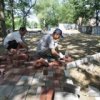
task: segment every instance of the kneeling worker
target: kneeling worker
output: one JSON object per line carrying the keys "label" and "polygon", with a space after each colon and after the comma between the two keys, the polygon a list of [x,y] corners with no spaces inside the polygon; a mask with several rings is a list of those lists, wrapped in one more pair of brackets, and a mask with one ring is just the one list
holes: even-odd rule
{"label": "kneeling worker", "polygon": [[9,53],[13,54],[12,58],[14,59],[18,59],[21,58],[26,60],[27,59],[28,59],[27,53],[26,55],[23,51],[24,50],[26,52],[28,48],[24,40],[23,41],[23,37],[27,32],[27,31],[25,27],[20,27],[19,31],[9,33],[5,38],[3,43],[5,48],[9,51]]}
{"label": "kneeling worker", "polygon": [[40,57],[47,58],[53,58],[57,59],[62,58],[65,56],[59,52],[57,48],[58,46],[58,41],[62,36],[63,38],[62,33],[62,31],[58,28],[54,30],[53,34],[48,34],[42,37],[39,42],[37,48],[37,52]]}
{"label": "kneeling worker", "polygon": [[23,40],[23,36],[27,33],[27,31],[25,27],[20,27],[19,31],[15,32],[12,32],[7,35],[4,40],[4,44],[3,42],[5,48],[9,50],[12,49],[17,49],[21,47],[22,48],[26,48],[27,50],[27,46]]}

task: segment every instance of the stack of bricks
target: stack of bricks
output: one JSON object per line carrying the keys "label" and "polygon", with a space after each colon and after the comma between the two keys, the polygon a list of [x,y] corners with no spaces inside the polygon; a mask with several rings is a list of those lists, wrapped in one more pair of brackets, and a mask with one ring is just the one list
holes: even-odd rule
{"label": "stack of bricks", "polygon": [[0,65],[0,77],[4,77],[6,66],[7,65]]}
{"label": "stack of bricks", "polygon": [[14,67],[17,67],[21,65],[22,63],[23,65],[23,62],[28,60],[28,55],[26,51],[22,50],[19,49],[18,51],[14,50],[8,51],[8,55],[7,59],[8,57],[7,61],[9,64],[13,64]]}
{"label": "stack of bricks", "polygon": [[7,66],[6,61],[6,56],[4,55],[5,56],[0,56],[0,77],[4,77],[4,75],[6,68],[6,64]]}
{"label": "stack of bricks", "polygon": [[0,77],[4,77],[5,72],[11,68],[14,67],[20,67],[18,66],[23,65],[23,62],[26,61],[27,61],[28,57],[26,52],[20,51],[20,54],[18,50],[18,52],[10,51],[8,51],[4,53],[5,54],[0,55]]}

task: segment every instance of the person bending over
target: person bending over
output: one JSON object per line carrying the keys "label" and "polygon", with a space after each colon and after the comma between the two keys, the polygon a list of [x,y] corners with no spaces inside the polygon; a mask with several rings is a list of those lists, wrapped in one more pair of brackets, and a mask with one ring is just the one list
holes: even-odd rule
{"label": "person bending over", "polygon": [[23,40],[23,36],[27,33],[27,31],[25,27],[20,27],[19,31],[9,33],[5,38],[3,43],[5,48],[9,50],[13,49],[26,48],[27,50],[27,45],[26,44]]}
{"label": "person bending over", "polygon": [[40,57],[47,58],[52,58],[57,59],[62,58],[65,56],[63,54],[59,52],[58,47],[58,41],[62,36],[63,38],[62,33],[62,29],[61,31],[58,27],[57,30],[56,28],[52,34],[48,34],[42,37],[39,42],[37,48],[37,53]]}

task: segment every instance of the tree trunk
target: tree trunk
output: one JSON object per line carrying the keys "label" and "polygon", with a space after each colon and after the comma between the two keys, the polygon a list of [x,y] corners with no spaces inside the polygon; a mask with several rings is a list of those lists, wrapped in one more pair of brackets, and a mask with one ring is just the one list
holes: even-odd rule
{"label": "tree trunk", "polygon": [[96,25],[97,27],[99,23],[98,22],[99,19],[98,14],[99,14],[97,10],[96,11]]}
{"label": "tree trunk", "polygon": [[95,3],[95,7],[94,5],[95,9],[96,19],[96,25],[97,27],[99,23],[98,22],[99,18],[98,14],[99,16],[99,12],[98,5],[99,7],[99,2],[97,2],[96,0],[94,1]]}
{"label": "tree trunk", "polygon": [[15,25],[14,20],[13,9],[12,10],[12,22],[13,32],[15,29]]}
{"label": "tree trunk", "polygon": [[26,26],[26,23],[27,21],[25,16],[23,16],[23,26],[27,27]]}
{"label": "tree trunk", "polygon": [[2,36],[5,36],[7,34],[6,31],[5,19],[4,12],[4,8],[5,4],[4,6],[4,0],[0,0],[0,24]]}
{"label": "tree trunk", "polygon": [[27,21],[27,17],[30,12],[31,9],[33,9],[31,8],[35,6],[37,0],[35,0],[34,3],[34,5],[33,3],[25,13],[25,9],[24,7],[22,11],[23,13],[23,26],[27,27],[26,26]]}
{"label": "tree trunk", "polygon": [[10,2],[11,12],[12,22],[12,26],[13,32],[15,30],[15,26],[14,19],[13,9],[14,5],[14,0],[9,0]]}

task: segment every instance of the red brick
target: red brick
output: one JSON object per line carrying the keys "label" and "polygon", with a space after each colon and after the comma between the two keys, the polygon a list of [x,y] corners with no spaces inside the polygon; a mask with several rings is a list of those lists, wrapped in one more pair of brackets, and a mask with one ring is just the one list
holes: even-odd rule
{"label": "red brick", "polygon": [[40,98],[40,100],[53,100],[54,92],[54,90],[52,89],[47,89],[49,90],[45,90],[41,93]]}
{"label": "red brick", "polygon": [[52,61],[54,62],[50,62],[49,65],[50,66],[54,67],[55,66],[59,66],[57,67],[62,66],[61,62],[57,61]]}
{"label": "red brick", "polygon": [[28,58],[27,54],[23,53],[22,53],[18,55],[18,60],[27,60]]}
{"label": "red brick", "polygon": [[53,100],[54,92],[54,90],[49,90],[46,97],[48,98],[45,100]]}
{"label": "red brick", "polygon": [[34,66],[36,69],[46,67],[48,67],[48,63],[43,59],[41,58],[39,59],[34,62]]}

